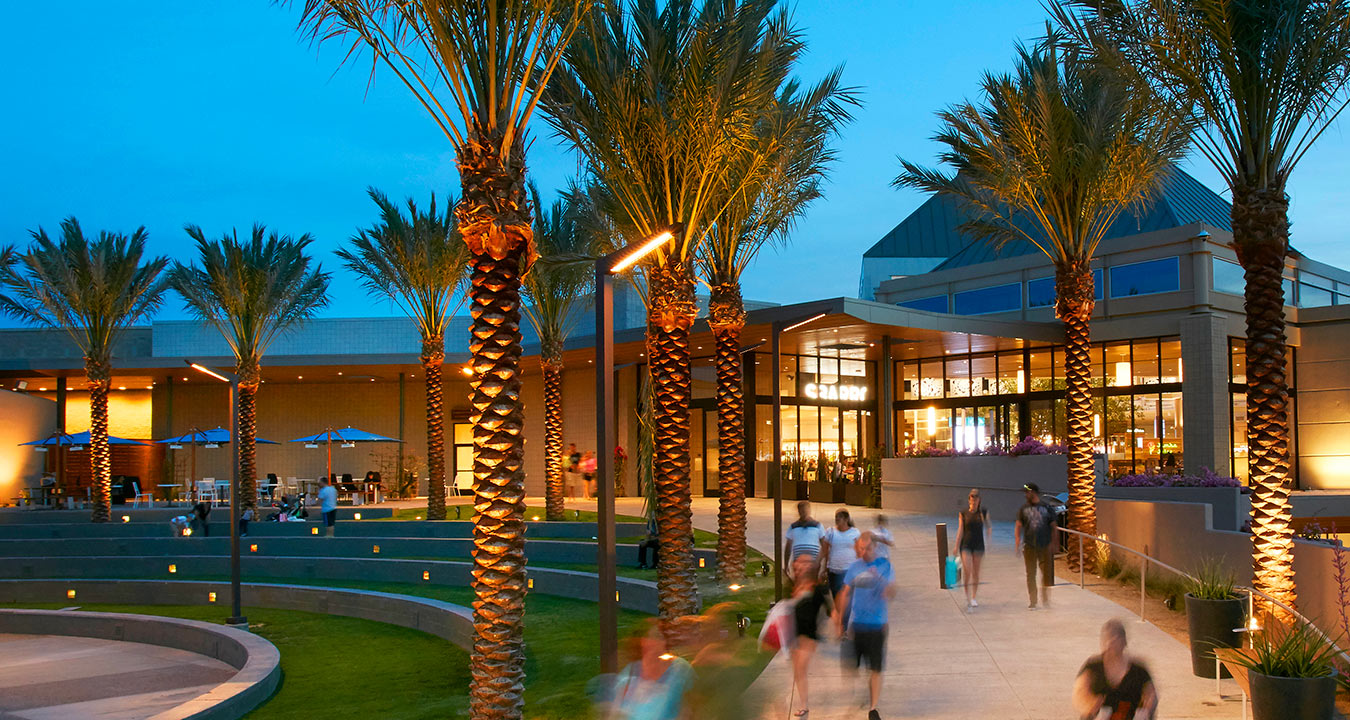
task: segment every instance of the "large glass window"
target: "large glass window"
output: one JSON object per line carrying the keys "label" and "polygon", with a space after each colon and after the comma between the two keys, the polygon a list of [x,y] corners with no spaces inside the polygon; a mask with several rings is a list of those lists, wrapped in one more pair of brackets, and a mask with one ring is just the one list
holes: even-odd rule
{"label": "large glass window", "polygon": [[958,358],[949,358],[946,363],[946,381],[947,397],[967,397],[971,394],[970,381],[970,362],[967,357],[963,356]]}
{"label": "large glass window", "polygon": [[1330,280],[1301,272],[1298,293],[1298,306],[1303,307],[1318,307],[1333,305],[1333,292],[1329,289],[1334,285]]}
{"label": "large glass window", "polygon": [[[1026,304],[1028,308],[1048,307],[1053,305],[1056,297],[1054,276],[1027,281],[1026,286]],[[1103,272],[1101,268],[1096,268],[1092,270],[1095,300],[1102,300],[1104,296]]]}
{"label": "large glass window", "polygon": [[1214,256],[1212,262],[1212,286],[1215,291],[1239,296],[1243,296],[1245,292],[1245,278],[1243,269],[1240,265]]}
{"label": "large glass window", "polygon": [[1111,297],[1116,298],[1175,291],[1180,289],[1179,258],[1171,257],[1141,262],[1115,266],[1110,269]]}
{"label": "large glass window", "polygon": [[998,385],[995,359],[995,355],[980,355],[971,357],[970,365],[971,395],[992,395],[998,393]]}
{"label": "large glass window", "polygon": [[919,364],[916,362],[906,362],[902,364],[901,374],[900,393],[903,400],[919,399],[921,387],[919,380]]}
{"label": "large glass window", "polygon": [[948,298],[945,294],[898,302],[898,306],[917,310],[942,313],[948,313]]}
{"label": "large glass window", "polygon": [[958,292],[953,295],[954,313],[960,315],[978,315],[1019,310],[1022,305],[1020,282]]}

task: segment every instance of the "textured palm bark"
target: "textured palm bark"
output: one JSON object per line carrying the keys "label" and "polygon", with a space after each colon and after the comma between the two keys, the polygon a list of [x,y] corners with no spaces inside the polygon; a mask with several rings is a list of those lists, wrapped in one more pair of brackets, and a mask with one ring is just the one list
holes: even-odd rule
{"label": "textured palm bark", "polygon": [[424,339],[421,357],[425,381],[427,442],[428,484],[427,515],[428,520],[443,520],[447,517],[445,480],[446,476],[443,385],[444,336],[437,337]]}
{"label": "textured palm bark", "polygon": [[717,557],[717,577],[724,582],[744,577],[746,551],[745,458],[745,426],[742,357],[740,350],[741,337],[746,318],[739,286],[733,282],[712,287],[709,308],[709,322],[715,339],[717,387],[719,453],[718,457],[720,498],[719,503]]}
{"label": "textured palm bark", "polygon": [[86,362],[87,384],[90,397],[90,449],[93,506],[91,516],[92,522],[108,522],[111,518],[111,460],[108,439],[108,398],[111,382],[111,367],[106,363]]}
{"label": "textured palm bark", "polygon": [[653,474],[657,505],[657,527],[661,545],[657,577],[660,618],[668,625],[677,618],[695,613],[699,605],[697,585],[694,573],[691,506],[690,405],[692,394],[689,332],[696,315],[693,274],[687,265],[676,262],[649,269],[649,306],[646,345],[649,359],[654,401]]}
{"label": "textured palm bark", "polygon": [[240,381],[238,393],[239,461],[238,476],[241,513],[246,509],[254,509],[256,515],[257,495],[256,431],[257,427],[256,396],[259,385],[255,382],[247,383]]}
{"label": "textured palm bark", "polygon": [[1290,461],[1289,402],[1287,378],[1283,275],[1288,248],[1288,199],[1282,187],[1234,187],[1232,211],[1234,245],[1245,272],[1247,426],[1249,481],[1252,488],[1252,515],[1254,586],[1293,608],[1296,598],[1293,552]]}
{"label": "textured palm bark", "polygon": [[[1090,324],[1095,302],[1092,272],[1086,262],[1056,269],[1056,315],[1065,325],[1066,337],[1065,358],[1068,471],[1067,485],[1069,490],[1068,511],[1070,528],[1093,536],[1097,534],[1092,424],[1090,342]],[[1090,554],[1083,557],[1088,570],[1093,570],[1094,560]],[[1078,556],[1072,555],[1072,563],[1076,565]]]}
{"label": "textured palm bark", "polygon": [[565,491],[562,459],[563,447],[562,374],[562,357],[540,359],[543,379],[544,419],[545,425],[544,444],[546,479],[545,509],[547,520],[563,520]]}
{"label": "textured palm bark", "polygon": [[513,148],[509,161],[499,154],[500,141],[480,131],[458,155],[463,195],[456,209],[460,230],[471,256],[471,351],[473,373],[470,396],[474,462],[473,615],[475,635],[471,657],[470,716],[479,720],[508,720],[523,716],[524,657],[523,626],[525,593],[524,514],[525,501],[523,415],[521,397],[520,283],[535,255],[524,178],[523,148]]}

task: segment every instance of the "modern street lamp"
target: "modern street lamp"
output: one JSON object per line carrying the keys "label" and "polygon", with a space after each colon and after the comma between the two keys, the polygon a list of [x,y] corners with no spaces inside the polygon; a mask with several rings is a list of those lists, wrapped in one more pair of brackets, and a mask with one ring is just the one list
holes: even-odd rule
{"label": "modern street lamp", "polygon": [[615,496],[612,475],[613,453],[617,438],[613,418],[615,412],[613,326],[613,276],[634,266],[646,256],[680,237],[684,231],[683,223],[677,223],[646,240],[631,245],[597,259],[595,265],[595,308],[597,443],[597,506],[598,580],[601,668],[603,673],[613,673],[618,671],[617,586],[615,559]]}
{"label": "modern street lamp", "polygon": [[231,616],[226,620],[229,625],[247,627],[248,622],[241,609],[240,578],[240,548],[239,525],[240,506],[239,475],[240,449],[237,405],[240,379],[237,375],[226,371],[216,370],[190,360],[186,363],[193,369],[227,383],[229,388],[229,409],[231,425],[230,438],[232,460],[231,469],[230,527],[231,549],[230,567],[231,577]]}
{"label": "modern street lamp", "polygon": [[782,480],[781,387],[781,335],[824,317],[827,313],[821,312],[793,322],[776,321],[772,324],[771,333],[773,414],[772,423],[772,449],[774,460],[772,465],[774,496],[774,522],[775,600],[781,600],[783,596],[782,580],[784,571],[783,564],[782,500],[783,488]]}

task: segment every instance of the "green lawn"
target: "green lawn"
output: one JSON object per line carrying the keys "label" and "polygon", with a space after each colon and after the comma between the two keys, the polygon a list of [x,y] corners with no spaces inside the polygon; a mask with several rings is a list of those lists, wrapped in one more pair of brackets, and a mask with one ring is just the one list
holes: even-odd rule
{"label": "green lawn", "polygon": [[[281,650],[284,679],[276,695],[247,718],[251,720],[292,720],[326,714],[341,716],[420,719],[467,716],[468,656],[463,650],[425,633],[365,620],[291,611],[245,608],[255,632],[273,642]],[[547,720],[593,717],[585,684],[598,673],[599,645],[595,604],[533,593],[527,599],[526,717]],[[737,646],[738,667],[718,681],[733,686],[733,694],[753,681],[769,658],[756,653],[755,640],[772,592],[772,577],[747,579],[739,593],[717,586],[706,571],[698,574],[707,607],[727,599],[740,602],[755,624]],[[428,597],[471,607],[473,596],[471,588],[317,580],[289,579],[281,582],[362,589]],[[120,606],[87,604],[80,607],[89,611],[130,612],[221,622],[222,608],[210,606]],[[619,618],[620,637],[627,637],[641,626],[649,616],[621,610]],[[26,607],[57,607],[62,606],[22,604]]]}

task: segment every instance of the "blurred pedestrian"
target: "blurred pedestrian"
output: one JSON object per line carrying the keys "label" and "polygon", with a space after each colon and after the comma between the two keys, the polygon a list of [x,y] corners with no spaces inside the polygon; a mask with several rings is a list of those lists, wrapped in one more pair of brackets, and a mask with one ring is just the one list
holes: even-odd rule
{"label": "blurred pedestrian", "polygon": [[992,543],[992,528],[987,511],[983,508],[979,490],[973,489],[969,491],[967,508],[958,515],[958,549],[964,567],[963,580],[967,603],[967,612],[971,611],[978,606],[977,596],[982,558],[986,548],[986,537]]}
{"label": "blurred pedestrian", "polygon": [[873,542],[877,544],[875,550],[878,556],[889,560],[891,551],[894,545],[893,535],[889,528],[889,522],[888,517],[884,514],[880,513],[876,516],[874,528],[870,531],[873,537]]}
{"label": "blurred pedestrian", "polygon": [[1078,674],[1073,690],[1073,704],[1083,720],[1152,720],[1155,716],[1159,695],[1147,669],[1125,653],[1127,643],[1125,627],[1119,620],[1111,619],[1102,626],[1100,639],[1101,654],[1089,658]]}
{"label": "blurred pedestrian", "polygon": [[330,477],[323,477],[321,481],[321,487],[318,493],[318,498],[320,502],[322,515],[325,526],[325,537],[334,537],[338,495],[334,480]]}
{"label": "blurred pedestrian", "polygon": [[586,451],[580,460],[579,467],[583,476],[585,491],[585,498],[590,499],[596,497],[596,491],[595,482],[598,463],[597,459],[593,451]]}
{"label": "blurred pedestrian", "polygon": [[839,594],[843,587],[845,574],[857,557],[855,546],[860,536],[861,532],[854,524],[848,511],[842,508],[835,512],[835,525],[824,532],[821,548],[823,563],[827,573],[829,585],[834,600],[838,604]]}
{"label": "blurred pedestrian", "polygon": [[1019,510],[1015,527],[1015,545],[1022,553],[1025,565],[1029,598],[1028,610],[1035,610],[1038,606],[1036,572],[1039,567],[1041,576],[1040,591],[1041,606],[1048,609],[1050,605],[1050,587],[1053,582],[1053,569],[1052,540],[1055,535],[1056,526],[1054,513],[1048,505],[1041,500],[1039,486],[1035,483],[1028,483],[1024,486],[1026,503]]}
{"label": "blurred pedestrian", "polygon": [[888,624],[888,601],[894,594],[894,576],[889,560],[877,556],[871,532],[859,535],[856,551],[858,558],[850,566],[844,578],[844,587],[836,604],[836,627],[842,636],[846,631],[851,637],[851,656],[845,656],[846,665],[851,659],[854,668],[860,668],[865,659],[869,669],[869,720],[880,720],[878,706],[881,692]]}
{"label": "blurred pedestrian", "polygon": [[607,720],[676,720],[681,718],[684,708],[684,695],[693,677],[692,667],[688,661],[669,652],[665,637],[656,623],[651,623],[644,634],[633,643],[637,658],[615,676],[611,700],[600,715]]}
{"label": "blurred pedestrian", "polygon": [[191,525],[192,534],[202,537],[209,537],[209,516],[212,509],[208,503],[198,501],[193,507]]}
{"label": "blurred pedestrian", "polygon": [[810,503],[804,500],[797,503],[799,518],[791,524],[785,534],[786,544],[784,554],[787,558],[787,568],[790,572],[793,560],[796,556],[805,554],[815,559],[819,558],[821,550],[821,541],[824,531],[820,523],[812,517]]}
{"label": "blurred pedestrian", "polygon": [[793,573],[794,583],[791,600],[794,604],[795,642],[791,649],[791,657],[797,694],[800,699],[800,706],[793,716],[799,718],[807,718],[809,711],[808,677],[810,663],[814,655],[819,635],[820,614],[824,612],[828,621],[834,608],[828,586],[820,581],[816,559],[804,554],[793,558]]}

